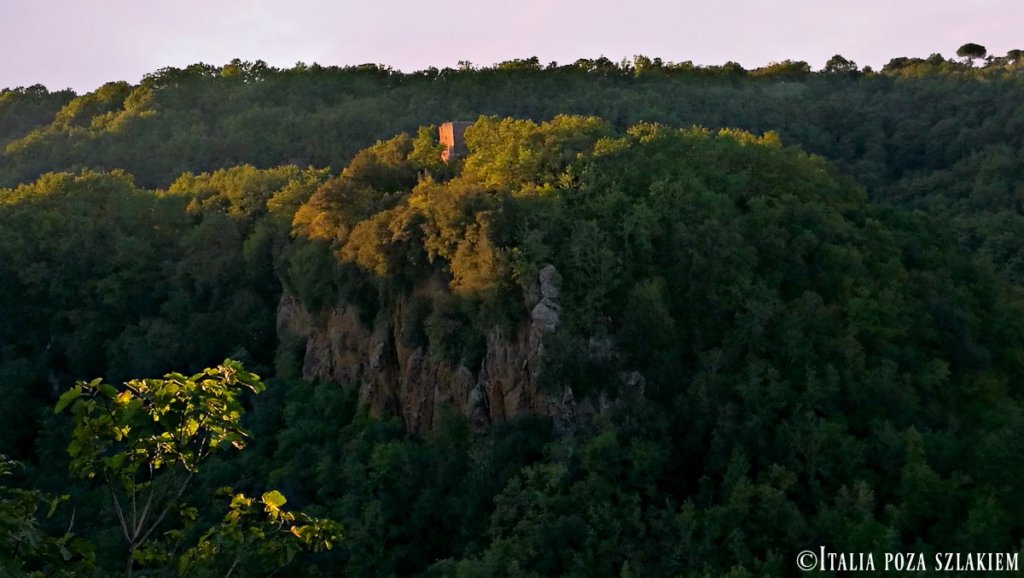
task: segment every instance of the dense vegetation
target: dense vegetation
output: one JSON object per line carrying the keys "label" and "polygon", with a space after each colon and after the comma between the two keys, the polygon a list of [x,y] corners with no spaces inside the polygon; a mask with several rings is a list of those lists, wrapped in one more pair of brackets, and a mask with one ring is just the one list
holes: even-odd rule
{"label": "dense vegetation", "polygon": [[[791,60],[748,72],[737,65],[698,67],[642,57],[618,64],[602,59],[542,67],[534,58],[487,67],[400,74],[383,67],[272,69],[258,62],[158,70],[137,86],[114,82],[84,96],[32,87],[0,93],[0,267],[0,452],[22,463],[0,462],[0,569],[14,575],[106,575],[124,569],[126,544],[140,571],[224,575],[225,567],[185,564],[230,546],[236,572],[321,576],[735,576],[794,575],[796,552],[824,544],[835,551],[1019,551],[1024,549],[1019,462],[1024,353],[1024,75],[1020,51],[996,58],[965,44],[960,60],[896,58],[877,73],[836,56],[819,72]],[[275,307],[285,291],[316,312],[345,301],[371,326],[399,297],[431,284],[408,341],[476,371],[484,331],[525,317],[524,288],[548,262],[562,274],[565,321],[550,338],[546,379],[571,386],[579,397],[604,395],[608,409],[569,434],[530,414],[481,433],[454,412],[425,436],[411,435],[397,419],[371,419],[350,388],[302,381],[296,346],[275,334]],[[217,452],[186,472],[178,522],[158,520],[160,541],[135,540],[115,515],[110,492],[181,486],[170,473],[139,486],[110,445],[85,467],[81,449],[90,439],[129,444],[128,430],[87,429],[105,394],[86,381],[61,403],[75,407],[75,422],[51,409],[72,383],[101,376],[110,383],[213,366],[227,356],[268,378],[261,397],[225,401],[252,436],[245,453]],[[222,485],[243,493],[229,507],[243,520],[256,505],[279,517],[281,491],[313,527],[342,528],[335,548],[292,561],[275,542],[226,538]],[[433,123],[455,118],[479,119],[466,131],[467,158],[443,165]],[[179,375],[108,390],[113,404],[158,391],[174,396],[189,379]],[[615,344],[611,356],[587,353],[594,340]],[[107,487],[68,475],[105,471]],[[622,372],[642,374],[643,389],[623,386]],[[140,414],[124,414],[140,436]]]}

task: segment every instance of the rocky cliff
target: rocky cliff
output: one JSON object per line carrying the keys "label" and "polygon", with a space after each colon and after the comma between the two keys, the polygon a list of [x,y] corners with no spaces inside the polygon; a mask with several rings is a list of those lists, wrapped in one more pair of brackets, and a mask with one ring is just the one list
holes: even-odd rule
{"label": "rocky cliff", "polygon": [[370,328],[362,323],[354,307],[342,304],[329,311],[309,312],[289,294],[283,297],[277,310],[277,328],[279,335],[297,338],[306,342],[302,373],[304,379],[333,381],[345,387],[358,388],[360,400],[375,415],[398,415],[410,431],[423,432],[431,430],[445,407],[467,417],[475,429],[481,430],[525,412],[533,412],[551,417],[559,430],[576,429],[580,409],[570,387],[540,383],[544,365],[545,337],[560,326],[562,309],[560,302],[561,278],[554,266],[546,265],[539,270],[536,281],[523,295],[530,314],[512,331],[495,326],[487,332],[485,353],[479,367],[471,369],[456,362],[434,359],[423,346],[409,347],[402,342],[407,316],[402,313],[411,303],[399,300]]}

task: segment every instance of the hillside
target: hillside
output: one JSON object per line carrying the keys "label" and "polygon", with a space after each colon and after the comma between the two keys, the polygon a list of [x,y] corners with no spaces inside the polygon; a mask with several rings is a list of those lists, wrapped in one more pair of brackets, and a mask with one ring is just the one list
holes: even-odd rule
{"label": "hillside", "polygon": [[[101,376],[111,383],[209,367],[230,356],[265,378],[267,392],[244,403],[251,442],[244,454],[214,453],[182,498],[193,522],[162,521],[159,548],[134,565],[159,575],[218,513],[214,489],[229,485],[254,495],[269,483],[281,488],[290,505],[340,522],[343,536],[331,550],[280,560],[287,575],[549,576],[796,576],[795,553],[822,545],[837,551],[1019,551],[1024,528],[1012,513],[1024,494],[1018,484],[1024,339],[1021,194],[1024,190],[1020,61],[1007,56],[979,68],[963,61],[895,59],[880,73],[832,62],[820,73],[792,61],[759,70],[600,60],[543,68],[532,58],[489,68],[400,74],[381,67],[270,69],[257,62],[160,70],[136,86],[115,82],[82,97],[35,88],[4,92],[0,104],[0,308],[1,452],[27,464],[11,483],[72,497],[77,533],[95,553],[64,556],[70,575],[106,575],[125,566],[118,528],[102,486],[67,476],[69,418],[50,409],[74,381]],[[442,163],[436,124],[468,118],[465,158]],[[12,572],[55,568],[43,548],[3,559]],[[242,573],[266,572],[266,550],[239,548]],[[64,532],[73,509],[60,507],[50,519],[34,513],[41,531]],[[3,548],[18,541],[0,525]]]}

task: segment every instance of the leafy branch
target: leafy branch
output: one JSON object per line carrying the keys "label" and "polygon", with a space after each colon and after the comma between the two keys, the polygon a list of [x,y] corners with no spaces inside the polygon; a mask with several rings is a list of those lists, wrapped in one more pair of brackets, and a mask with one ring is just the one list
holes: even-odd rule
{"label": "leafy branch", "polygon": [[[243,449],[250,436],[239,424],[244,410],[238,395],[246,391],[259,394],[265,387],[257,375],[247,372],[238,361],[226,360],[222,365],[188,376],[173,372],[162,379],[137,379],[126,382],[121,390],[98,379],[88,382],[79,382],[61,396],[54,410],[59,413],[69,408],[76,424],[68,448],[71,472],[85,479],[101,479],[109,491],[113,508],[127,549],[125,576],[131,578],[136,563],[168,563],[171,555],[155,537],[171,512],[184,513],[183,518],[195,520],[194,509],[184,508],[182,499],[203,462],[213,453],[225,448]],[[231,508],[223,523],[208,530],[180,559],[179,573],[185,577],[199,562],[209,561],[209,554],[233,546],[236,558],[242,556],[242,546],[275,538],[260,547],[264,550],[278,548],[285,564],[302,548],[329,548],[341,529],[333,522],[279,509],[287,500],[278,491],[269,491],[260,498],[267,518],[261,527],[254,519],[254,501],[240,494],[232,499]],[[171,529],[161,536],[180,543],[183,533]],[[284,544],[276,537],[284,531],[295,538],[294,544]]]}

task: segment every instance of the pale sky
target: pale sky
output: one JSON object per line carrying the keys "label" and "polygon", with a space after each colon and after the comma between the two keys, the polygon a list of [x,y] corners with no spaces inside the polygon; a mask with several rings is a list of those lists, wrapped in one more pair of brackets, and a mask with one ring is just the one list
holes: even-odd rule
{"label": "pale sky", "polygon": [[404,71],[455,65],[463,59],[482,66],[516,58],[540,57],[541,62],[571,63],[579,58],[607,57],[615,61],[638,54],[706,65],[735,61],[750,69],[783,59],[806,60],[817,70],[835,53],[876,69],[895,56],[925,57],[936,51],[949,58],[965,42],[981,43],[997,56],[1024,45],[1024,18],[1021,0],[655,0],[520,0],[506,3],[493,0],[287,0],[0,0],[0,88],[42,83],[52,90],[70,87],[81,93],[119,79],[137,83],[142,75],[165,66],[183,67],[199,61],[221,66],[232,59],[263,60],[274,66],[289,67],[300,61],[328,65],[385,64]]}

